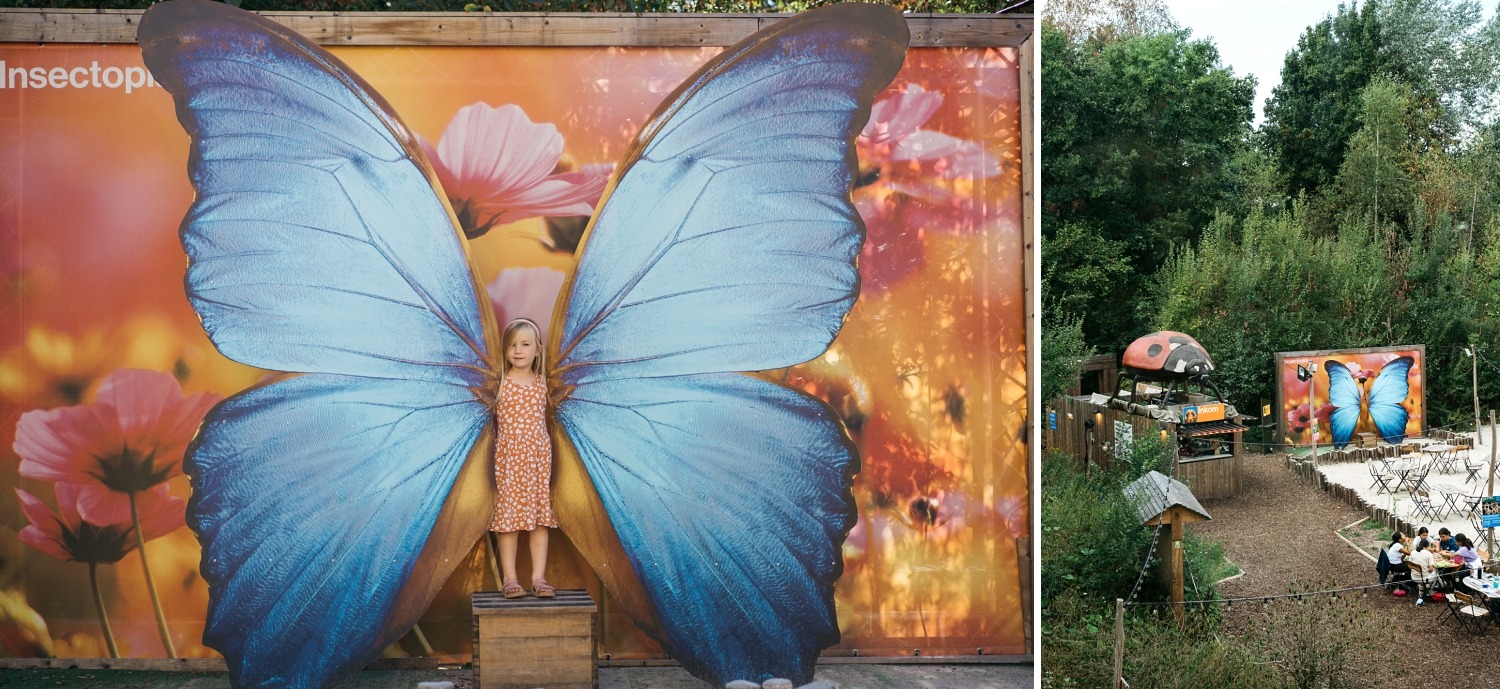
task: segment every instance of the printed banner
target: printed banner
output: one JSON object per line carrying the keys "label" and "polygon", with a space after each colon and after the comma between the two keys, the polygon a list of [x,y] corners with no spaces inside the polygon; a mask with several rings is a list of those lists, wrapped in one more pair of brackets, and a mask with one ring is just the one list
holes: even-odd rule
{"label": "printed banner", "polygon": [[[188,143],[168,95],[144,68],[136,46],[0,45],[0,517],[0,631],[0,654],[23,657],[162,657],[169,653],[157,631],[160,620],[178,657],[214,656],[202,641],[209,592],[200,569],[201,546],[182,516],[190,491],[181,456],[208,407],[274,374],[230,362],[213,347],[184,295],[185,254],[177,230],[194,196],[187,179]],[[828,353],[803,365],[762,373],[824,400],[838,412],[859,450],[861,468],[853,486],[860,517],[843,546],[844,572],[834,591],[842,640],[828,654],[895,655],[1017,654],[1025,651],[1017,538],[1028,537],[1026,342],[1018,71],[1014,49],[912,49],[894,83],[876,99],[871,126],[858,142],[861,177],[852,197],[868,231],[859,260],[861,294]],[[602,184],[658,102],[718,49],[598,48],[345,47],[333,51],[378,90],[426,146],[461,223],[486,230],[470,248],[498,319],[549,317]],[[419,622],[426,639],[402,638],[386,654],[470,658],[469,592],[497,587],[478,548]],[[594,574],[562,537],[555,537],[550,580],[559,587],[586,587],[601,601],[601,658],[659,658],[662,652],[613,607]],[[99,478],[99,459],[115,468],[153,469]],[[283,489],[318,491],[318,474]],[[498,190],[480,178],[492,171],[510,187]]]}
{"label": "printed banner", "polygon": [[1277,398],[1280,402],[1282,441],[1291,445],[1311,444],[1315,431],[1319,442],[1341,447],[1354,442],[1365,432],[1387,440],[1420,435],[1424,427],[1423,405],[1425,348],[1419,345],[1351,350],[1281,353],[1276,356],[1279,368]]}

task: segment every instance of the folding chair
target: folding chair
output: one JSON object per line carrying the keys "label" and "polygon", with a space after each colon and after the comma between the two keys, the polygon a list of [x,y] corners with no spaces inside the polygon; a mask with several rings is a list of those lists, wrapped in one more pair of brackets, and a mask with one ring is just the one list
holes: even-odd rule
{"label": "folding chair", "polygon": [[1465,482],[1473,482],[1477,480],[1479,472],[1486,468],[1486,462],[1481,460],[1475,461],[1471,452],[1467,450],[1463,450],[1461,457],[1465,469],[1468,475]]}
{"label": "folding chair", "polygon": [[1423,567],[1419,564],[1407,561],[1407,565],[1410,573],[1411,581],[1416,592],[1416,596],[1419,601],[1423,600],[1435,589],[1437,581],[1436,570],[1432,567]]}
{"label": "folding chair", "polygon": [[1424,490],[1412,490],[1411,497],[1415,510],[1415,516],[1420,517],[1425,517],[1433,521],[1440,521],[1440,517],[1438,513],[1438,509],[1433,503],[1428,492]]}
{"label": "folding chair", "polygon": [[1377,495],[1384,493],[1393,493],[1396,491],[1392,487],[1393,483],[1398,481],[1398,477],[1389,472],[1385,462],[1380,460],[1370,460],[1367,465],[1368,470],[1373,480],[1372,487],[1377,489]]}
{"label": "folding chair", "polygon": [[1490,620],[1490,611],[1482,605],[1476,605],[1474,599],[1468,594],[1456,590],[1451,596],[1452,601],[1448,604],[1456,618],[1460,620],[1462,626],[1473,629],[1483,636],[1485,632],[1484,623]]}
{"label": "folding chair", "polygon": [[1436,462],[1429,460],[1424,462],[1408,476],[1408,481],[1409,489],[1414,492],[1419,489],[1428,490],[1429,488],[1426,483],[1426,479]]}

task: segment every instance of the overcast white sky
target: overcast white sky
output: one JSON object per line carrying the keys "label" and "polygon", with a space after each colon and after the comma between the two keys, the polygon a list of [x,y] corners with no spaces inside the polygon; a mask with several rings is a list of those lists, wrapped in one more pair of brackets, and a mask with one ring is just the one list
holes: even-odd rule
{"label": "overcast white sky", "polygon": [[1304,30],[1337,10],[1339,0],[1258,0],[1254,2],[1239,0],[1164,0],[1178,24],[1191,30],[1194,38],[1211,37],[1219,50],[1222,64],[1232,68],[1236,75],[1253,74],[1257,79],[1257,91],[1254,105],[1257,125],[1261,124],[1265,101],[1278,83],[1285,56],[1294,46]]}

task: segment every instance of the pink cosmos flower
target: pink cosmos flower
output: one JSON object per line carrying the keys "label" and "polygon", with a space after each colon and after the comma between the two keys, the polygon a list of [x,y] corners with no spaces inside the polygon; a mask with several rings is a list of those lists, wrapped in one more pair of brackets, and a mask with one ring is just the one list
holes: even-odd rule
{"label": "pink cosmos flower", "polygon": [[515,318],[527,318],[537,323],[543,335],[549,332],[551,316],[565,278],[564,273],[547,267],[515,268],[503,270],[486,288],[495,313],[497,323],[501,328]]}
{"label": "pink cosmos flower", "polygon": [[605,180],[597,175],[578,173],[554,174],[563,153],[563,139],[554,125],[533,123],[518,106],[509,104],[496,108],[477,102],[459,110],[434,147],[424,139],[422,144],[466,235],[471,239],[483,235],[495,226],[537,216],[589,216],[603,191]]}
{"label": "pink cosmos flower", "polygon": [[881,291],[920,268],[925,259],[924,231],[967,232],[977,229],[985,212],[981,203],[957,181],[991,178],[1001,173],[999,160],[977,143],[923,128],[942,105],[943,96],[909,83],[903,92],[882,99],[873,105],[870,119],[856,142],[862,168],[854,201],[867,227],[868,237],[861,256],[861,270],[867,285]]}
{"label": "pink cosmos flower", "polygon": [[169,373],[135,369],[118,369],[102,380],[94,403],[26,412],[18,423],[13,448],[20,457],[19,474],[27,478],[80,485],[75,505],[84,520],[98,527],[130,521],[130,495],[154,489],[182,473],[182,460],[187,447],[207,411],[221,398],[209,391],[185,397],[176,379]]}
{"label": "pink cosmos flower", "polygon": [[[54,489],[59,509],[55,514],[41,500],[24,490],[16,489],[23,513],[30,523],[19,532],[19,540],[42,552],[62,560],[107,564],[117,562],[136,546],[129,515],[122,521],[106,524],[93,524],[83,519],[81,509],[87,499],[84,495],[84,486],[70,483],[56,483]],[[169,533],[185,525],[185,501],[170,494],[167,484],[159,484],[153,488],[139,494],[142,530],[145,539],[150,540]]]}

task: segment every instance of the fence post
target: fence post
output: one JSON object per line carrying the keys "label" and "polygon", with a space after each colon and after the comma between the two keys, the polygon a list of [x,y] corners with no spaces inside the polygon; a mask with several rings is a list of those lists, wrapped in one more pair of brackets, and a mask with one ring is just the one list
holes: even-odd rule
{"label": "fence post", "polygon": [[1123,618],[1124,604],[1123,599],[1117,597],[1115,609],[1115,640],[1114,669],[1112,689],[1122,689],[1123,685],[1122,679],[1124,644],[1125,639]]}

